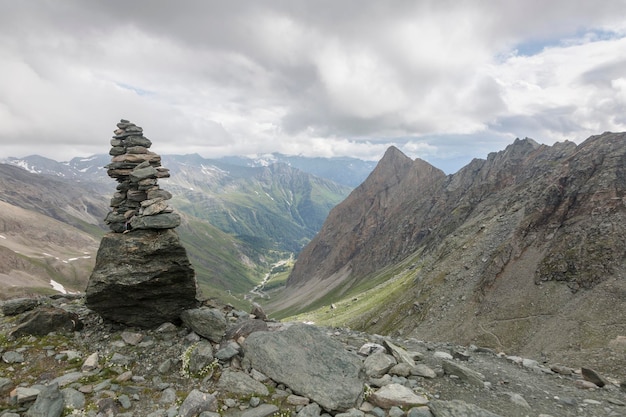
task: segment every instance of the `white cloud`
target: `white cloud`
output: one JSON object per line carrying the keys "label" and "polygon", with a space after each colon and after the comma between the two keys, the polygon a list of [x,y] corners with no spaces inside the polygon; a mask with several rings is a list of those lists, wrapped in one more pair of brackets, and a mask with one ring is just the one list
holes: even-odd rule
{"label": "white cloud", "polygon": [[87,2],[67,0],[53,4],[45,1],[12,2],[0,0],[0,158],[37,153],[57,159],[107,152],[109,134],[121,116],[143,126],[157,153],[199,153],[207,157],[272,152],[330,156],[348,155],[377,160],[392,143],[411,156],[455,164],[502,148],[516,136],[529,136],[544,142],[566,139],[582,140],[603,130],[625,130],[626,22],[624,1],[529,0],[524,2],[445,1],[419,2],[358,0],[309,2],[277,1],[218,2],[214,1]]}

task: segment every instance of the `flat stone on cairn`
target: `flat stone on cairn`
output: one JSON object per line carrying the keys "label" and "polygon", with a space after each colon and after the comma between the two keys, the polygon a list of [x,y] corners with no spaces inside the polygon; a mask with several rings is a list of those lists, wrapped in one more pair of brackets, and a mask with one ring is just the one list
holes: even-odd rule
{"label": "flat stone on cairn", "polygon": [[180,224],[180,216],[171,209],[167,203],[173,194],[159,188],[158,179],[169,177],[169,171],[161,166],[161,157],[148,149],[152,142],[143,136],[143,129],[123,119],[117,125],[111,144],[112,162],[106,166],[108,175],[117,180],[119,184],[110,204],[112,209],[104,219],[112,231],[103,237],[97,254],[95,267],[90,277],[86,291],[86,305],[104,318],[131,326],[156,327],[165,322],[179,322],[182,311],[198,306],[197,285],[193,268],[174,228]]}

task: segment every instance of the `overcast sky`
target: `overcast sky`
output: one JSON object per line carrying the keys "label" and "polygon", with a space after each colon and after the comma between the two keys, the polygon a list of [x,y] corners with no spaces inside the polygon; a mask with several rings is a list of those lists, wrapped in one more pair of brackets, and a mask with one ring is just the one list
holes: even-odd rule
{"label": "overcast sky", "polygon": [[626,0],[522,0],[498,1],[424,0],[236,1],[0,0],[0,158],[38,154],[61,161],[108,151],[110,135],[121,117],[143,126],[145,135],[153,141],[152,150],[161,154],[198,153],[207,158],[275,152],[313,156],[350,156],[377,161],[391,144],[413,158],[420,157],[451,174],[474,157],[485,158],[489,152],[501,150],[517,137],[530,137],[545,144],[568,139],[578,143],[595,133],[626,130]]}

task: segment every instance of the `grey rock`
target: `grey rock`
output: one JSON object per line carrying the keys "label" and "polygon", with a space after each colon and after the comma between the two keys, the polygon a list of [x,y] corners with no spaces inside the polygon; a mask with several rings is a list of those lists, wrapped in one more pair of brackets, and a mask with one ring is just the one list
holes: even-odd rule
{"label": "grey rock", "polygon": [[448,360],[452,360],[453,358],[454,357],[450,354],[446,352],[440,351],[436,351],[432,356],[438,359]]}
{"label": "grey rock", "polygon": [[269,396],[269,389],[262,383],[254,379],[243,372],[233,371],[229,369],[225,369],[222,373],[217,386],[227,392],[239,395],[243,395],[245,396],[252,395]]}
{"label": "grey rock", "polygon": [[130,345],[135,346],[139,344],[143,339],[144,335],[140,333],[128,331],[124,331],[121,333],[121,337],[124,342]]}
{"label": "grey rock", "polygon": [[158,372],[161,374],[167,374],[170,372],[173,365],[173,362],[171,358],[169,358],[165,360],[158,366]]}
{"label": "grey rock", "polygon": [[17,404],[21,404],[33,401],[37,398],[41,391],[40,389],[35,388],[31,388],[18,386],[11,394],[14,400]]}
{"label": "grey rock", "polygon": [[564,375],[571,375],[574,373],[574,369],[561,365],[555,364],[550,367],[551,370],[556,373]]}
{"label": "grey rock", "polygon": [[123,409],[127,410],[131,408],[132,404],[130,398],[125,394],[123,394],[118,396],[118,401]]}
{"label": "grey rock", "polygon": [[405,413],[404,412],[402,409],[396,406],[392,406],[389,410],[388,415],[390,417],[403,417]]}
{"label": "grey rock", "polygon": [[583,378],[587,381],[591,382],[599,387],[603,387],[608,384],[607,383],[606,379],[604,378],[598,373],[592,369],[583,367],[581,367],[581,373]]}
{"label": "grey rock", "polygon": [[123,355],[117,352],[115,352],[109,361],[111,363],[117,365],[127,366],[134,362],[133,358],[129,356]]}
{"label": "grey rock", "polygon": [[408,377],[413,373],[411,373],[414,367],[415,366],[412,366],[407,363],[399,363],[395,365],[387,372],[391,375],[399,376],[404,377]]}
{"label": "grey rock", "polygon": [[240,350],[240,346],[235,342],[231,342],[224,347],[220,349],[216,352],[215,357],[221,361],[227,361],[239,354]]}
{"label": "grey rock", "polygon": [[478,372],[475,371],[467,367],[451,361],[444,360],[442,364],[445,373],[451,375],[456,375],[462,380],[472,385],[476,386],[480,388],[484,388],[484,376]]}
{"label": "grey rock", "polygon": [[412,366],[415,366],[415,362],[409,353],[404,349],[396,345],[388,340],[384,340],[384,344],[395,359],[400,363],[406,363]]}
{"label": "grey rock", "polygon": [[138,182],[143,179],[156,177],[158,171],[157,171],[155,167],[150,166],[145,168],[134,169],[130,174],[129,178],[131,182]]}
{"label": "grey rock", "polygon": [[85,407],[86,399],[84,394],[77,390],[73,388],[64,388],[61,392],[63,396],[65,405],[66,407],[74,409],[82,409]]}
{"label": "grey rock", "polygon": [[252,333],[258,331],[267,331],[268,329],[267,323],[265,321],[258,319],[245,319],[237,321],[234,325],[229,326],[226,333],[224,337],[227,339],[237,340],[241,337],[246,337]]}
{"label": "grey rock", "polygon": [[378,352],[370,355],[363,362],[366,375],[372,378],[379,378],[386,374],[397,362],[394,357],[383,352]]}
{"label": "grey rock", "polygon": [[204,341],[199,342],[192,348],[189,359],[189,373],[193,375],[199,373],[207,366],[213,361],[213,348],[211,343]]}
{"label": "grey rock", "polygon": [[107,389],[111,387],[111,380],[109,379],[107,379],[100,382],[92,388],[94,392],[99,392]]}
{"label": "grey rock", "polygon": [[83,363],[82,367],[81,368],[82,371],[87,372],[92,371],[98,368],[99,364],[99,354],[98,352],[94,352],[87,357]]}
{"label": "grey rock", "polygon": [[316,403],[312,403],[310,404],[305,406],[297,413],[297,417],[319,417],[321,413],[321,407]]}
{"label": "grey rock", "polygon": [[434,400],[429,403],[429,408],[435,417],[503,417],[499,415],[483,409],[475,405],[466,403],[460,400],[444,401]]}
{"label": "grey rock", "polygon": [[117,416],[119,410],[116,402],[114,398],[102,398],[96,402],[97,408],[97,416],[109,417],[109,416],[113,417]]}
{"label": "grey rock", "polygon": [[272,404],[262,404],[257,407],[249,409],[245,411],[241,414],[241,417],[266,417],[270,416],[279,411],[279,409],[276,405]]}
{"label": "grey rock", "polygon": [[64,399],[59,389],[58,384],[53,384],[46,387],[39,393],[35,402],[25,414],[28,417],[60,417],[64,408]]}
{"label": "grey rock", "polygon": [[176,400],[177,399],[176,392],[173,388],[166,388],[162,393],[160,399],[159,398],[159,403],[164,404],[173,404]]}
{"label": "grey rock", "polygon": [[253,306],[250,314],[261,320],[267,320],[267,315],[263,308],[257,303],[253,303]]}
{"label": "grey rock", "polygon": [[149,229],[172,229],[179,226],[181,222],[181,216],[176,213],[163,213],[147,216],[135,216],[130,220],[130,225],[133,230]]}
{"label": "grey rock", "polygon": [[172,198],[172,194],[169,192],[165,190],[158,189],[156,190],[148,190],[147,195],[148,199],[153,199],[160,198],[164,200],[168,200]]}
{"label": "grey rock", "polygon": [[310,403],[310,399],[306,397],[296,395],[292,394],[287,397],[287,403],[291,405],[301,406],[305,406],[309,404]]}
{"label": "grey rock", "polygon": [[182,311],[197,306],[195,273],[177,234],[172,230],[157,231],[141,230],[126,234],[110,233],[103,237],[97,254],[96,264],[90,277],[86,291],[86,305],[105,318],[131,326],[152,328],[167,322],[177,321]]}
{"label": "grey rock", "polygon": [[3,302],[1,305],[1,310],[3,315],[8,316],[14,316],[25,312],[31,310],[39,305],[39,300],[32,298],[18,298]]}
{"label": "grey rock", "polygon": [[17,338],[26,335],[34,335],[41,336],[46,335],[51,332],[71,332],[81,330],[83,326],[81,321],[76,313],[69,312],[60,308],[46,306],[27,312],[17,320],[17,327],[10,332],[11,336]]}
{"label": "grey rock", "polygon": [[15,363],[23,363],[25,359],[23,354],[20,353],[15,351],[7,351],[2,354],[2,360],[6,363],[10,364]]}
{"label": "grey rock", "polygon": [[414,407],[410,409],[407,413],[407,417],[434,417],[430,410],[430,408],[426,406],[421,406],[419,407]]}
{"label": "grey rock", "polygon": [[351,408],[353,409],[346,410],[345,412],[336,414],[335,417],[364,417],[365,413],[362,411],[357,409]]}
{"label": "grey rock", "polygon": [[330,338],[319,328],[302,324],[296,324],[284,330],[276,332],[254,332],[246,340],[243,347],[245,359],[250,362],[251,366],[265,374],[275,381],[286,385],[296,394],[308,397],[326,410],[344,411],[356,407],[363,394],[364,378],[363,365],[358,356],[345,350],[339,342]]}
{"label": "grey rock", "polygon": [[66,374],[60,376],[52,380],[51,383],[52,384],[56,383],[61,387],[68,385],[77,381],[83,377],[91,375],[88,373],[78,372],[70,372]]}
{"label": "grey rock", "polygon": [[385,347],[381,345],[376,343],[369,342],[364,344],[360,347],[358,352],[359,354],[364,356],[368,356],[374,353],[383,353],[387,352]]}
{"label": "grey rock", "polygon": [[[164,201],[160,201],[149,205],[144,208],[140,213],[144,216],[153,216],[164,212],[169,208],[168,204]],[[131,224],[132,226],[132,221]]]}
{"label": "grey rock", "polygon": [[370,401],[381,408],[388,409],[393,406],[408,407],[419,406],[428,404],[428,399],[421,395],[414,393],[411,389],[399,384],[390,384],[384,386],[375,392],[370,397]]}
{"label": "grey rock", "polygon": [[227,324],[225,317],[220,310],[214,308],[204,307],[193,309],[184,310],[180,316],[183,322],[196,333],[205,338],[217,343],[223,338],[226,332]]}
{"label": "grey rock", "polygon": [[13,385],[12,379],[4,377],[0,377],[0,394],[2,394],[10,390],[10,389]]}
{"label": "grey rock", "polygon": [[220,417],[220,414],[216,412],[206,411],[202,411],[204,412],[200,413],[198,417]]}
{"label": "grey rock", "polygon": [[525,409],[529,410],[532,408],[531,407],[528,403],[523,397],[523,396],[517,393],[508,393],[508,394],[510,398],[511,402]]}
{"label": "grey rock", "polygon": [[428,366],[424,364],[418,363],[411,370],[411,375],[424,377],[425,378],[434,378],[438,375],[437,374],[433,369]]}
{"label": "grey rock", "polygon": [[385,417],[386,415],[386,411],[381,408],[377,406],[375,408],[374,406],[370,412],[373,416],[378,417]]}
{"label": "grey rock", "polygon": [[204,411],[216,412],[218,405],[217,398],[212,394],[202,392],[196,389],[195,389],[190,392],[181,405],[177,414],[181,417],[193,417]]}

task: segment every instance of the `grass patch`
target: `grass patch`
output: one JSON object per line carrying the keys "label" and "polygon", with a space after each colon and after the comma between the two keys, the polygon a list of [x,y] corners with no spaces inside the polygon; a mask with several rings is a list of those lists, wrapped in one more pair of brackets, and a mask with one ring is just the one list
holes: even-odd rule
{"label": "grass patch", "polygon": [[[307,312],[293,315],[286,317],[291,320],[313,322],[319,325],[357,328],[363,329],[373,316],[378,316],[377,312],[385,309],[396,300],[400,299],[412,285],[416,274],[419,269],[416,263],[417,256],[413,256],[396,266],[385,269],[380,273],[353,286],[347,283],[337,291],[324,297],[316,302],[317,308]],[[343,293],[339,298],[336,293]]]}

